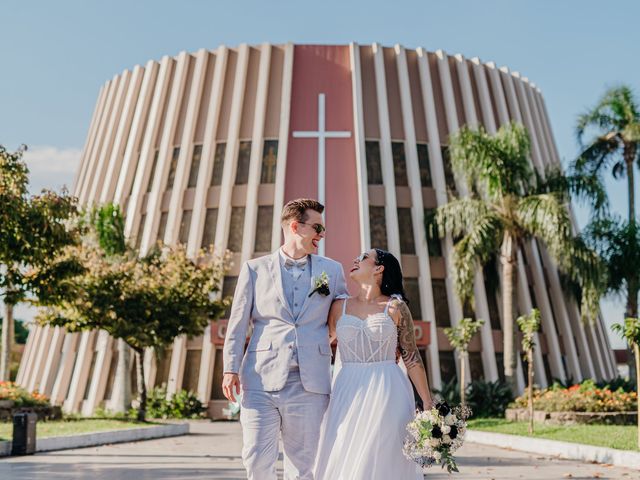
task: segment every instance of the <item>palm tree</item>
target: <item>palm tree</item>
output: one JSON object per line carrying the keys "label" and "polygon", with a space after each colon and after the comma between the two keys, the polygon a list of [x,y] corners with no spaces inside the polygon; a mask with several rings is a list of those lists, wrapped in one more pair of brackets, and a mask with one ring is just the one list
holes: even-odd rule
{"label": "palm tree", "polygon": [[[626,173],[628,186],[628,217],[631,222],[635,219],[634,182],[634,163],[640,162],[640,105],[629,87],[625,85],[609,89],[595,106],[578,117],[576,132],[582,151],[573,166],[576,171],[599,174],[610,168],[614,178],[622,178]],[[595,130],[595,136],[585,143],[585,132]],[[637,316],[631,315],[627,311],[627,316]]]}
{"label": "palm tree", "polygon": [[627,296],[627,310],[638,313],[638,295],[640,291],[640,224],[635,221],[624,221],[619,218],[603,218],[590,223],[583,234],[587,242],[600,254],[607,268],[607,278],[606,293],[621,297]]}
{"label": "palm tree", "polygon": [[473,281],[478,262],[484,265],[497,253],[500,259],[502,274],[502,288],[505,380],[516,393],[516,358],[514,310],[514,295],[516,284],[517,253],[529,239],[537,238],[543,241],[552,257],[567,274],[582,287],[583,315],[592,314],[597,311],[600,287],[597,279],[602,277],[598,256],[578,239],[574,238],[567,206],[570,188],[589,198],[589,191],[598,192],[597,198],[602,199],[601,185],[590,180],[581,181],[577,177],[560,181],[558,171],[549,177],[554,181],[545,183],[532,170],[529,160],[530,140],[524,127],[517,124],[508,124],[501,127],[494,136],[489,136],[481,126],[477,131],[464,127],[451,138],[451,155],[454,171],[466,181],[472,194],[468,197],[454,200],[438,208],[436,219],[440,235],[450,234],[456,241],[453,254],[453,272],[457,293],[463,302],[473,299]]}
{"label": "palm tree", "polygon": [[[614,178],[618,179],[626,174],[628,189],[628,221],[635,223],[635,185],[634,164],[640,161],[640,106],[630,87],[624,85],[608,89],[596,105],[577,118],[576,133],[582,152],[572,165],[576,172],[589,172],[600,176],[606,170],[610,169]],[[638,318],[638,290],[630,284],[626,291],[627,295],[625,317]],[[630,375],[633,379],[636,373],[631,350],[629,350],[629,362]],[[596,134],[586,142],[584,137],[587,131],[592,132]],[[613,291],[619,290],[614,282]]]}

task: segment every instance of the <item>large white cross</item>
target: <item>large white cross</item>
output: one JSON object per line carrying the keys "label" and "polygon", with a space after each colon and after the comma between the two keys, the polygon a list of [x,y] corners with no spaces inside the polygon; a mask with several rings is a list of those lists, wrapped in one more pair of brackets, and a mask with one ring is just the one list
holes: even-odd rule
{"label": "large white cross", "polygon": [[[294,138],[318,138],[318,201],[324,205],[325,201],[326,169],[325,148],[325,142],[327,138],[350,138],[352,132],[348,131],[326,131],[325,98],[325,94],[321,92],[318,96],[318,131],[294,131],[292,134]],[[324,241],[319,245],[319,254],[324,255]]]}

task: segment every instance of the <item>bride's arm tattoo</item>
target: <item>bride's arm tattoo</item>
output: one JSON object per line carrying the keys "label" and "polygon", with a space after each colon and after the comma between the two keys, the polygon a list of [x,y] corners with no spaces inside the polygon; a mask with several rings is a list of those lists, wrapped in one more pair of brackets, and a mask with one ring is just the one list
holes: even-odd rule
{"label": "bride's arm tattoo", "polygon": [[413,320],[409,309],[406,303],[402,301],[395,301],[395,307],[399,313],[398,334],[398,347],[407,370],[417,367],[424,369],[423,361],[416,344],[414,326]]}

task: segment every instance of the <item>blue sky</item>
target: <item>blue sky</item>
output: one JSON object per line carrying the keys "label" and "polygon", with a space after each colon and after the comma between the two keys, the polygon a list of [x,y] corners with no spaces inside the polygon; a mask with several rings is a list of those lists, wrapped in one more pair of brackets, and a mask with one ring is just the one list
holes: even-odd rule
{"label": "blue sky", "polygon": [[[112,1],[81,0],[31,1],[4,0],[0,9],[0,57],[3,67],[0,76],[0,143],[12,149],[25,142],[30,148],[28,159],[34,188],[71,185],[100,85],[123,70],[164,55],[227,44],[273,42],[323,43],[374,42],[443,50],[504,65],[523,74],[540,87],[545,97],[561,158],[570,159],[578,152],[573,130],[576,115],[594,102],[606,87],[625,82],[640,93],[640,34],[636,23],[640,17],[640,2],[579,0],[462,0],[384,1],[326,0],[314,2],[285,0],[255,1],[181,0]],[[607,182],[613,209],[624,214],[627,199],[625,182]],[[621,317],[620,301],[604,301],[604,313],[610,321]],[[578,216],[582,224],[587,216],[580,210]]]}

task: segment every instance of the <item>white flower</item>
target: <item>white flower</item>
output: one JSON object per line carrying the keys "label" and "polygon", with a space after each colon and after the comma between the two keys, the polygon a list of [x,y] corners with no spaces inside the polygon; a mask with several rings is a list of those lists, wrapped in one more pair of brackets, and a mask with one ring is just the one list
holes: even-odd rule
{"label": "white flower", "polygon": [[433,458],[437,461],[435,462],[440,462],[442,456],[441,452],[437,451],[434,451],[433,454]]}
{"label": "white flower", "polygon": [[443,434],[449,434],[451,430],[451,427],[447,425],[443,425],[445,426],[441,427],[441,430]]}
{"label": "white flower", "polygon": [[430,440],[429,438],[429,445],[432,447],[438,447],[440,444],[440,439],[435,438],[431,438]]}
{"label": "white flower", "polygon": [[456,416],[450,413],[446,415],[446,416],[444,419],[444,424],[447,425],[454,425],[457,420]]}
{"label": "white flower", "polygon": [[449,445],[451,442],[452,441],[449,435],[443,435],[442,439],[442,443],[446,445]]}

